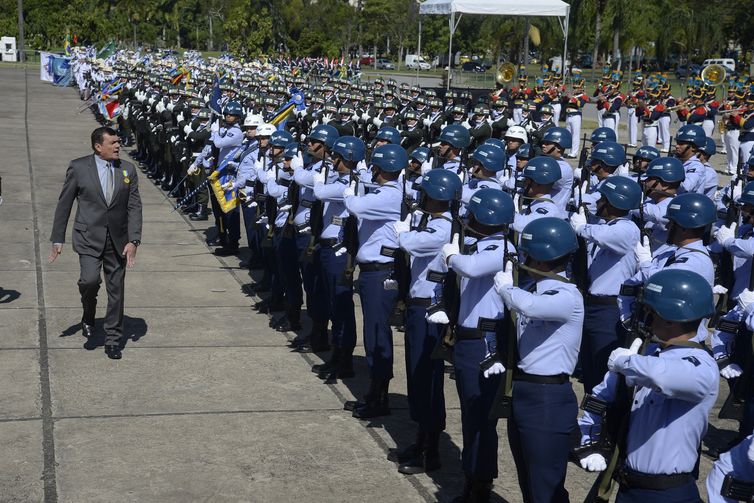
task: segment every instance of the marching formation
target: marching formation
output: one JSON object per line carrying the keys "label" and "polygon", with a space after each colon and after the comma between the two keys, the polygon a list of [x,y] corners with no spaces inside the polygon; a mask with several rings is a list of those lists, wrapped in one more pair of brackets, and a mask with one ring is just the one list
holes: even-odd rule
{"label": "marching formation", "polygon": [[[446,425],[444,374],[448,362],[461,404],[464,485],[458,502],[488,502],[498,470],[498,421],[503,418],[524,502],[569,501],[564,484],[569,460],[598,475],[588,501],[606,501],[616,484],[618,502],[700,502],[696,481],[700,448],[723,376],[732,390],[724,411],[740,421],[739,439],[720,458],[706,482],[708,501],[749,501],[754,493],[754,407],[751,336],[754,325],[754,236],[754,158],[748,152],[754,144],[753,88],[723,104],[695,91],[681,105],[670,96],[667,82],[648,87],[637,76],[631,96],[625,96],[611,75],[595,91],[601,124],[588,139],[580,140],[581,110],[589,100],[578,80],[570,97],[555,76],[533,88],[500,89],[478,100],[467,93],[450,91],[441,99],[434,91],[378,79],[369,85],[321,77],[316,84],[278,64],[196,60],[182,63],[193,71],[176,72],[173,60],[134,61],[124,54],[110,68],[80,58],[74,65],[81,92],[116,95],[120,114],[99,116],[117,120],[123,144],[130,145],[146,176],[179,200],[176,207],[195,220],[215,219],[215,255],[235,255],[244,240],[252,252],[247,267],[265,272],[253,289],[270,295],[254,307],[260,312],[284,312],[270,322],[277,330],[302,332],[290,343],[295,351],[328,353],[312,370],[325,384],[354,377],[353,354],[361,333],[371,383],[366,395],[344,406],[358,420],[390,415],[389,388],[394,369],[393,337],[396,327],[404,332],[409,411],[416,430],[416,441],[390,454],[402,474],[436,471],[444,460],[438,441]],[[724,137],[734,177],[722,189],[709,160],[716,148],[708,122],[727,107]],[[630,155],[616,137],[621,106],[628,107],[630,145],[638,144],[637,122],[643,123],[643,146]],[[671,138],[669,124],[673,109],[685,122]],[[586,397],[579,405],[571,377],[579,376]],[[360,296],[362,327],[356,325],[354,292]],[[305,305],[312,329],[303,334],[301,318]],[[191,78],[191,90],[176,83]],[[579,158],[575,170],[565,159]]]}

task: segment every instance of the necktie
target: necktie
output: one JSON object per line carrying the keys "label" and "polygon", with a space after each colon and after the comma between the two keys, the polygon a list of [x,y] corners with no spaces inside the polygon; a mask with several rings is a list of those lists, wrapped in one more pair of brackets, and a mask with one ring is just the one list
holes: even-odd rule
{"label": "necktie", "polygon": [[110,204],[112,199],[114,189],[114,185],[112,165],[108,162],[106,166],[106,185],[105,198],[107,203]]}

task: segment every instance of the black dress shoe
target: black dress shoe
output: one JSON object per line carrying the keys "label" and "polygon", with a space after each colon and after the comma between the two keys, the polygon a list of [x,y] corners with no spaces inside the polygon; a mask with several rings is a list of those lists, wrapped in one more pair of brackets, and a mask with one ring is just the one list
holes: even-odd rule
{"label": "black dress shoe", "polygon": [[353,411],[357,408],[366,405],[366,403],[362,401],[353,400],[349,400],[344,403],[343,409],[347,411]]}
{"label": "black dress shoe", "polygon": [[221,257],[237,255],[238,253],[238,248],[237,246],[233,247],[229,247],[225,246],[227,247],[222,247],[217,249],[213,252],[215,256],[221,256]]}
{"label": "black dress shoe", "polygon": [[89,339],[93,337],[94,335],[94,331],[95,329],[94,324],[88,324],[84,322],[81,323],[82,333],[85,338]]}
{"label": "black dress shoe", "polygon": [[398,470],[401,473],[411,475],[429,472],[440,469],[441,465],[440,457],[438,452],[423,451],[419,455],[400,464]]}
{"label": "black dress shoe", "polygon": [[118,345],[105,345],[105,351],[106,355],[111,359],[117,360],[122,358],[122,351]]}
{"label": "black dress shoe", "polygon": [[222,246],[223,244],[222,240],[221,240],[218,238],[212,238],[214,239],[210,239],[206,240],[206,244],[209,246]]}
{"label": "black dress shoe", "polygon": [[326,351],[331,349],[329,343],[324,342],[316,343],[306,342],[293,349],[294,352],[305,353],[316,353]]}

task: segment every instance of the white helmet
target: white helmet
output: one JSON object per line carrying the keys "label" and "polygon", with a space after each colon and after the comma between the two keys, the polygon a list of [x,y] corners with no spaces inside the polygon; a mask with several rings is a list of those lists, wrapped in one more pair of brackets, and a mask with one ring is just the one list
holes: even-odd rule
{"label": "white helmet", "polygon": [[261,115],[253,114],[248,114],[245,118],[243,125],[245,127],[258,127],[264,124],[264,120]]}
{"label": "white helmet", "polygon": [[277,127],[272,124],[268,123],[262,123],[257,129],[257,137],[270,137],[276,130],[277,132]]}
{"label": "white helmet", "polygon": [[504,136],[506,140],[508,138],[519,139],[524,143],[528,143],[528,136],[526,130],[522,127],[518,125],[508,127],[508,129]]}

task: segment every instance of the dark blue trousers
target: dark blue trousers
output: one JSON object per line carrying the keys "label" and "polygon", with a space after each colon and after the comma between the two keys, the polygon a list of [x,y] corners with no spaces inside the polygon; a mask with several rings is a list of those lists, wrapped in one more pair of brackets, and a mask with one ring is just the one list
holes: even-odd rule
{"label": "dark blue trousers", "polygon": [[226,232],[227,245],[231,247],[237,247],[240,239],[240,209],[237,207],[227,213],[223,213],[220,209],[221,218]]}
{"label": "dark blue trousers", "polygon": [[[306,294],[307,313],[314,322],[326,323],[329,318],[328,302],[321,271],[320,256],[320,250],[318,246],[315,249],[310,262],[299,262],[303,287]],[[299,235],[296,240],[299,256],[306,250],[310,239],[308,235]]]}
{"label": "dark blue trousers", "polygon": [[411,419],[418,423],[420,430],[427,432],[439,432],[444,430],[446,416],[444,394],[444,361],[439,359],[434,360],[430,357],[441,336],[441,326],[436,324],[430,324],[425,320],[426,308],[419,306],[408,306],[406,311],[405,328],[405,353],[409,410]]}
{"label": "dark blue trousers", "polygon": [[271,276],[270,290],[272,299],[280,299],[284,298],[286,294],[285,281],[285,277],[282,270],[287,266],[280,258],[280,250],[282,243],[281,234],[281,229],[275,229],[272,239],[272,248],[268,248],[269,265],[273,268],[270,271]]}
{"label": "dark blue trousers", "polygon": [[496,429],[497,420],[490,420],[489,416],[500,382],[500,376],[484,377],[479,365],[486,355],[486,346],[483,339],[465,339],[456,341],[453,353],[456,385],[460,401],[463,439],[462,464],[465,474],[468,478],[483,481],[490,481],[498,476],[497,461],[498,437]]}
{"label": "dark blue trousers", "polygon": [[660,491],[644,489],[625,489],[621,488],[617,494],[616,503],[697,503],[702,502],[695,481],[691,480],[685,485],[670,489]]}
{"label": "dark blue trousers", "polygon": [[585,393],[591,393],[592,388],[603,380],[607,371],[607,361],[610,354],[616,348],[625,344],[626,333],[620,321],[620,314],[617,305],[587,305],[585,309],[582,343],[580,354],[583,377],[583,382]]}
{"label": "dark blue trousers", "polygon": [[243,214],[244,228],[248,246],[253,255],[257,255],[259,251],[260,245],[259,235],[256,228],[259,227],[256,223],[257,208],[250,208],[244,204],[241,210]]}
{"label": "dark blue trousers", "polygon": [[299,262],[299,251],[295,237],[282,237],[278,251],[278,257],[280,264],[281,275],[285,286],[286,304],[291,307],[300,307],[303,303],[302,281]]}
{"label": "dark blue trousers", "polygon": [[323,283],[327,298],[329,315],[331,322],[331,340],[333,346],[352,352],[356,344],[356,325],[353,296],[353,287],[341,285],[341,278],[346,267],[347,255],[336,256],[332,247],[321,247],[319,256],[322,269]]}
{"label": "dark blue trousers", "polygon": [[397,290],[384,290],[383,282],[391,275],[391,270],[378,270],[376,271],[360,271],[359,278],[359,292],[362,308],[364,346],[371,379],[377,381],[386,381],[393,378],[393,346],[392,331],[389,323],[389,319],[396,301]]}
{"label": "dark blue trousers", "polygon": [[571,434],[576,425],[578,410],[577,401],[570,382],[562,384],[538,384],[515,380],[512,397],[512,417],[508,419],[508,438],[518,474],[518,478],[524,501],[528,503],[556,503],[569,501],[569,496],[564,484],[566,475],[569,451],[572,443]]}

